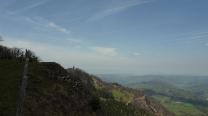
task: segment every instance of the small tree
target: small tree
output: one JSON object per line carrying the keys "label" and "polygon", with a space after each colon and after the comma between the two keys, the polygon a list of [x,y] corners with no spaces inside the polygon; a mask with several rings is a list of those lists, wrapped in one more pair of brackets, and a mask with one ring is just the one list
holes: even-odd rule
{"label": "small tree", "polygon": [[29,61],[36,61],[34,62],[38,61],[38,58],[35,54],[35,53],[30,50],[27,50],[26,48],[25,57],[29,58]]}

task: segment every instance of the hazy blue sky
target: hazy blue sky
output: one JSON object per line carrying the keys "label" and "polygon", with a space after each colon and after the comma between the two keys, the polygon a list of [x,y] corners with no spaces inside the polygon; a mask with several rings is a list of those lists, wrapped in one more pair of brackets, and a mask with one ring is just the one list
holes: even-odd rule
{"label": "hazy blue sky", "polygon": [[14,46],[24,48],[31,48],[44,61],[55,61],[59,62],[66,67],[70,67],[74,65],[92,73],[121,73],[144,74],[178,74],[201,75],[208,75],[208,0],[0,0],[0,35],[6,40],[2,43],[9,46]]}

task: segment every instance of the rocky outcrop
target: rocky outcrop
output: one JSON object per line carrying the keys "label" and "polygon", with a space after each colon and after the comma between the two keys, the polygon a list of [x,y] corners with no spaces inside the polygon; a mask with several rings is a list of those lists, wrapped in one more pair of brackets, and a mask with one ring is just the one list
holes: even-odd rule
{"label": "rocky outcrop", "polygon": [[135,95],[134,100],[133,98],[132,104],[136,105],[135,106],[143,108],[151,112],[157,116],[175,116],[174,114],[168,111],[158,102],[151,98],[144,95],[145,94],[141,95],[142,94],[138,95],[139,94]]}

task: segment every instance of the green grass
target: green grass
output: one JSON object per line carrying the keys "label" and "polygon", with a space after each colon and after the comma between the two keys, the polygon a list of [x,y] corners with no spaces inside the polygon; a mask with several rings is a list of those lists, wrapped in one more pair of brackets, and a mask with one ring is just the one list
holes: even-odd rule
{"label": "green grass", "polygon": [[126,103],[130,103],[133,99],[134,95],[126,91],[123,91],[119,89],[113,89],[112,92],[113,97],[118,101],[120,101]]}
{"label": "green grass", "polygon": [[[112,94],[112,95],[115,99],[116,100],[120,102],[123,102],[127,104],[131,102],[133,100],[134,96],[134,94],[125,90],[120,89],[122,88],[116,87],[115,86],[111,88],[106,89]],[[105,84],[104,86],[101,82],[97,81],[94,77],[93,79],[95,88],[98,90],[102,90],[105,89]]]}
{"label": "green grass", "polygon": [[16,103],[18,96],[19,88],[22,74],[23,70],[23,64],[17,62],[13,60],[0,60],[0,94],[1,92],[0,99],[0,116],[14,116],[16,112]]}
{"label": "green grass", "polygon": [[176,116],[205,116],[207,115],[198,109],[198,108],[191,104],[182,102],[179,102],[172,100],[168,97],[161,96],[157,95],[159,96],[152,96],[159,101],[160,101],[160,103],[170,111],[176,114]]}

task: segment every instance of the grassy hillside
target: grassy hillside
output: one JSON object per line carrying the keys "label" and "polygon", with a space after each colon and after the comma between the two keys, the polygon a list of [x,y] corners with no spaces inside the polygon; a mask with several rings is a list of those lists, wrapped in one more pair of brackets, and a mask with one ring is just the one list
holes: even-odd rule
{"label": "grassy hillside", "polygon": [[[29,77],[25,104],[24,113],[27,116],[69,116],[67,115],[74,116],[153,116],[148,110],[137,108],[132,105],[128,105],[123,101],[127,102],[130,98],[127,93],[121,90],[118,92],[114,91],[114,94],[109,93],[108,91],[96,89],[92,79],[93,76],[88,74],[84,72],[79,69],[70,69],[66,70],[57,63],[30,63],[29,68]],[[118,102],[118,98],[123,100],[119,101]],[[123,97],[126,99],[122,99]]]}
{"label": "grassy hillside", "polygon": [[[91,75],[88,74],[78,69],[66,70],[56,63],[46,63],[30,62],[29,67],[28,78],[28,85],[26,90],[26,94],[23,111],[25,116],[81,116],[85,115],[86,116],[153,116],[149,112],[143,109],[139,109],[131,105],[127,105],[123,102],[117,101],[113,96],[117,96],[124,97],[119,95],[119,94],[123,95],[122,91],[118,94],[112,95],[113,94],[106,95],[106,91],[100,91],[96,90],[92,81]],[[14,116],[16,113],[16,104],[19,92],[19,87],[20,87],[23,69],[24,63],[20,63],[14,60],[0,60],[0,92],[3,93],[0,97],[0,116]]]}
{"label": "grassy hillside", "polygon": [[77,68],[64,69],[62,66],[57,63],[53,62],[38,62],[37,57],[33,53],[28,50],[25,52],[18,49],[13,49],[5,47],[1,47],[0,52],[0,92],[3,93],[0,97],[0,116],[11,116],[15,115],[18,98],[19,95],[24,63],[24,58],[29,56],[29,68],[27,74],[28,79],[25,96],[22,99],[24,100],[23,107],[23,115],[26,116],[168,116],[174,116],[169,112],[157,102],[151,99],[144,95],[142,91],[133,90],[122,86],[118,84],[114,84],[106,83],[100,80],[96,77],[85,72]]}
{"label": "grassy hillside", "polygon": [[18,62],[14,60],[2,60],[1,58],[0,63],[0,94],[1,92],[0,99],[0,116],[14,116],[16,112],[16,103],[18,96],[19,88],[21,80],[21,78],[23,70],[23,64]]}
{"label": "grassy hillside", "polygon": [[81,81],[76,72],[69,74],[68,73],[65,69],[58,64],[56,63],[35,63],[31,64],[30,62],[29,69],[29,75],[27,91],[27,96],[26,94],[24,113],[27,116],[68,116],[66,115],[75,116],[80,116],[84,115],[89,116],[93,115],[93,110],[91,106],[89,105],[91,101],[93,98],[91,87],[84,87],[84,85]]}
{"label": "grassy hillside", "polygon": [[117,101],[112,99],[102,99],[101,102],[101,109],[105,112],[103,112],[105,116],[152,116],[154,115],[150,113],[145,110],[141,109],[137,109],[134,107],[130,105],[126,106],[126,104]]}

